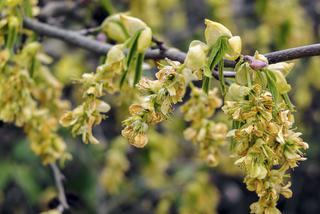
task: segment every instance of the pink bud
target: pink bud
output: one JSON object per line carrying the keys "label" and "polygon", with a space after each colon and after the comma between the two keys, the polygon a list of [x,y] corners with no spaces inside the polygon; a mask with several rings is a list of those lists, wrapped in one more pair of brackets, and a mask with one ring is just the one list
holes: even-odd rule
{"label": "pink bud", "polygon": [[267,63],[263,61],[255,59],[254,57],[247,55],[245,57],[244,55],[244,60],[248,62],[249,62],[250,67],[254,70],[258,70],[263,68],[267,66]]}

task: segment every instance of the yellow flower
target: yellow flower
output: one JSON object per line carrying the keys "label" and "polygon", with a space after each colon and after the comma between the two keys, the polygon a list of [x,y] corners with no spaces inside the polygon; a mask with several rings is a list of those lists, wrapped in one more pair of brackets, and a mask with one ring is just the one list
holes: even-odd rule
{"label": "yellow flower", "polygon": [[205,32],[205,37],[207,45],[211,47],[213,45],[217,42],[219,38],[224,36],[230,38],[232,37],[232,35],[229,29],[228,29],[220,23],[211,21],[212,20],[205,19],[205,23],[206,27]]}
{"label": "yellow flower", "polygon": [[151,46],[152,40],[152,32],[150,28],[148,27],[146,27],[146,28],[142,30],[138,40],[137,46],[137,50],[139,53],[143,53],[144,52]]}
{"label": "yellow flower", "polygon": [[188,68],[192,70],[197,70],[203,68],[203,67],[205,64],[207,57],[208,48],[206,44],[200,41],[196,40],[190,43],[189,49],[186,56],[184,63],[186,66]]}
{"label": "yellow flower", "polygon": [[128,37],[128,36],[121,26],[120,19],[120,14],[116,14],[111,16],[110,16],[104,20],[104,21],[102,24],[102,31],[111,39],[116,41],[120,43],[124,42]]}
{"label": "yellow flower", "polygon": [[144,22],[137,18],[133,17],[123,14],[121,14],[120,17],[121,22],[127,30],[130,36],[132,36],[137,32],[140,30],[143,30],[147,28],[147,26]]}
{"label": "yellow flower", "polygon": [[238,58],[241,54],[242,46],[241,38],[238,36],[234,36],[229,39],[228,38],[228,43],[230,48],[229,48],[230,50],[226,53],[225,58],[230,60],[234,60]]}
{"label": "yellow flower", "polygon": [[225,56],[227,59],[234,60],[240,56],[241,52],[241,48],[242,44],[241,39],[239,36],[232,36],[232,34],[229,29],[228,29],[223,25],[217,22],[214,22],[207,19],[205,19],[205,23],[206,27],[205,32],[205,36],[206,42],[209,47],[211,47],[222,37],[227,37],[228,48],[226,54],[225,52]]}

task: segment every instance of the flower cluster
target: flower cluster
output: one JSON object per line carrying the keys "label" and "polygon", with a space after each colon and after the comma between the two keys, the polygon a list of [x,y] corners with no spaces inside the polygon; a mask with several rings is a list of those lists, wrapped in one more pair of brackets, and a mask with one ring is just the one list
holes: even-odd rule
{"label": "flower cluster", "polygon": [[0,88],[0,118],[5,122],[14,122],[16,126],[21,126],[31,119],[32,112],[36,105],[36,102],[32,98],[31,91],[32,85],[32,81],[29,74],[27,69],[22,67],[18,63],[13,66],[7,66],[2,73],[0,80],[1,87]]}
{"label": "flower cluster", "polygon": [[189,48],[184,64],[186,69],[190,70],[196,77],[196,79],[201,79],[204,75],[202,87],[206,93],[211,88],[212,70],[218,65],[219,76],[222,93],[224,96],[226,85],[225,87],[223,72],[224,61],[223,58],[226,58],[232,60],[236,59],[240,56],[241,50],[241,38],[238,36],[232,36],[231,32],[226,27],[219,23],[211,21],[207,19],[205,21],[206,26],[205,33],[205,37],[206,43],[201,42],[196,40],[191,42]]}
{"label": "flower cluster", "polygon": [[68,108],[68,102],[61,100],[62,86],[50,73],[45,65],[50,62],[50,58],[42,53],[40,44],[36,42],[29,42],[24,45],[18,54],[15,54],[7,48],[1,51],[1,57],[4,61],[0,68],[2,72],[0,79],[1,86],[0,89],[0,119],[6,122],[10,122],[23,128],[31,144],[31,148],[34,153],[41,157],[44,164],[48,164],[58,160],[63,161],[71,157],[66,151],[66,145],[62,138],[58,136],[57,132],[58,126],[57,119],[60,115],[62,111]]}
{"label": "flower cluster", "polygon": [[183,114],[186,121],[191,121],[191,126],[184,131],[184,135],[187,140],[191,140],[197,146],[199,150],[199,154],[200,158],[206,161],[209,165],[214,166],[218,165],[219,147],[225,143],[225,139],[227,132],[227,126],[222,123],[216,123],[209,119],[214,113],[216,108],[220,107],[222,103],[221,99],[218,97],[216,88],[206,93],[202,90],[196,87],[191,86],[192,90],[191,94],[191,98],[180,108]]}
{"label": "flower cluster", "polygon": [[102,24],[102,29],[105,34],[111,39],[119,43],[123,43],[125,42],[139,32],[139,36],[137,39],[137,49],[139,53],[143,52],[151,45],[152,35],[152,31],[144,22],[137,18],[124,14],[116,14],[108,17]]}
{"label": "flower cluster", "polygon": [[138,88],[145,96],[141,97],[141,103],[137,104],[132,104],[129,108],[131,116],[122,123],[125,127],[122,131],[122,135],[133,145],[137,147],[143,147],[147,144],[148,140],[146,133],[150,125],[154,125],[168,118],[169,114],[173,111],[172,105],[182,101],[186,88],[186,81],[184,76],[181,71],[181,65],[177,62],[169,62],[169,64],[162,67],[156,74],[156,80],[152,80],[145,78],[141,79],[137,86]]}
{"label": "flower cluster", "polygon": [[84,102],[73,110],[67,112],[61,117],[60,122],[63,126],[68,127],[72,127],[72,135],[82,135],[82,141],[86,143],[90,143],[97,144],[99,141],[93,136],[92,131],[93,126],[101,123],[102,119],[106,116],[102,115],[110,110],[110,105],[99,99],[103,94],[103,83],[101,83],[97,80],[98,72],[95,74],[84,74],[82,80],[81,80],[85,88],[84,97]]}
{"label": "flower cluster", "polygon": [[83,95],[84,99],[84,102],[73,110],[65,113],[60,120],[61,124],[66,127],[72,127],[72,135],[82,135],[83,142],[87,143],[91,143],[95,144],[99,142],[92,134],[92,130],[93,126],[100,124],[105,117],[104,113],[107,113],[110,109],[110,105],[100,99],[105,95],[105,91],[112,93],[118,90],[117,80],[119,80],[123,67],[125,56],[122,51],[123,45],[114,45],[108,53],[105,63],[102,65],[98,66],[95,73],[86,73],[82,75],[81,83],[84,91]]}
{"label": "flower cluster", "polygon": [[46,109],[42,109],[32,113],[32,116],[30,120],[24,127],[25,133],[26,131],[27,136],[31,143],[31,148],[34,153],[41,157],[43,164],[47,164],[55,162],[56,160],[60,160],[62,163],[66,160],[71,158],[70,154],[66,152],[66,145],[63,139],[56,133],[58,126],[58,120],[50,114],[50,112]]}
{"label": "flower cluster", "polygon": [[[92,135],[92,130],[93,126],[100,124],[105,117],[104,113],[106,113],[110,110],[110,106],[101,99],[107,92],[111,94],[118,92],[121,88],[125,90],[130,90],[129,85],[134,86],[141,79],[142,65],[145,51],[151,44],[152,31],[145,23],[138,19],[124,14],[117,14],[107,18],[102,25],[102,29],[110,39],[111,39],[121,43],[113,46],[109,51],[104,64],[97,67],[96,72],[83,74],[82,78],[80,81],[84,91],[84,102],[73,110],[65,113],[60,121],[63,126],[68,127],[72,127],[72,135],[82,135],[82,141],[86,143],[91,143],[95,144],[100,142]],[[135,72],[133,78],[128,77],[129,71],[133,66],[135,66]],[[129,47],[129,52],[127,57],[125,56],[124,51],[125,47]]]}
{"label": "flower cluster", "polygon": [[257,193],[259,197],[259,201],[251,205],[251,212],[259,214],[268,213],[280,213],[276,206],[280,194],[287,198],[291,197],[292,193],[289,188],[291,184],[288,180],[289,176],[288,169],[296,167],[299,161],[305,160],[302,151],[308,148],[308,144],[303,141],[300,137],[301,133],[295,132],[293,115],[292,114],[293,107],[286,93],[291,89],[284,77],[292,69],[292,64],[282,63],[269,65],[265,57],[256,53],[255,57],[245,57],[239,63],[236,68],[236,82],[231,85],[225,98],[225,104],[222,109],[233,121],[233,130],[228,133],[232,138],[231,146],[238,158],[236,164],[240,165],[244,170],[246,174],[245,181],[248,189]]}

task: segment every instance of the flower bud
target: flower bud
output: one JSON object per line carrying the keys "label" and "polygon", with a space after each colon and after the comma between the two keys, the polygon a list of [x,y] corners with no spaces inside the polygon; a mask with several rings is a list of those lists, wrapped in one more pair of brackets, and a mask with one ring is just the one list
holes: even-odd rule
{"label": "flower bud", "polygon": [[150,28],[148,27],[146,27],[141,33],[139,38],[138,41],[137,46],[138,44],[137,51],[140,53],[142,53],[151,46],[152,38],[152,32]]}
{"label": "flower bud", "polygon": [[258,60],[262,61],[268,64],[268,59],[263,55],[258,53],[260,52],[256,51],[254,55],[254,58]]}
{"label": "flower bud", "polygon": [[75,123],[76,122],[76,118],[73,117],[73,113],[70,111],[68,112],[66,112],[60,119],[60,121],[59,121],[62,126],[67,127]]}
{"label": "flower bud", "polygon": [[124,59],[125,57],[124,53],[123,52],[123,45],[114,45],[109,51],[107,55],[106,63],[107,65],[111,65],[115,63],[117,63]]}
{"label": "flower bud", "polygon": [[111,108],[109,104],[100,100],[96,100],[96,107],[97,111],[105,113],[109,111],[110,111]]}
{"label": "flower bud", "polygon": [[102,24],[102,30],[108,37],[109,38],[116,41],[120,43],[124,42],[127,38],[127,36],[124,30],[121,26],[120,19],[120,15],[118,14],[110,16],[107,18],[106,18]]}
{"label": "flower bud", "polygon": [[292,191],[288,188],[284,188],[286,189],[283,189],[279,192],[286,198],[291,198],[292,196]]}
{"label": "flower bud", "polygon": [[28,44],[27,44],[25,48],[22,50],[29,56],[33,56],[40,50],[41,46],[38,42],[32,42]]}
{"label": "flower bud", "polygon": [[240,56],[241,52],[242,45],[241,38],[238,36],[233,36],[228,40],[229,48],[230,50],[226,53],[225,58],[230,60],[234,60],[238,58]]}
{"label": "flower bud", "polygon": [[9,27],[11,28],[15,28],[19,27],[19,19],[15,16],[10,16],[8,22]]}
{"label": "flower bud", "polygon": [[143,133],[139,133],[134,137],[134,141],[129,143],[133,144],[132,145],[138,148],[142,148],[143,147],[147,144],[148,140],[147,136],[145,136],[147,135]]}
{"label": "flower bud", "polygon": [[271,70],[275,76],[276,78],[276,85],[278,90],[280,94],[283,94],[289,92],[291,89],[291,87],[287,82],[284,75],[281,71],[277,70]]}
{"label": "flower bud", "polygon": [[132,36],[137,32],[146,28],[147,28],[147,26],[144,22],[137,18],[132,17],[127,15],[120,15],[120,18],[121,22],[124,26],[128,32],[130,36]]}
{"label": "flower bud", "polygon": [[211,21],[212,20],[205,19],[205,23],[206,27],[205,32],[205,37],[207,45],[210,46],[214,45],[220,37],[225,36],[231,39],[232,35],[229,29],[228,29],[220,23]]}
{"label": "flower bud", "polygon": [[194,40],[196,41],[192,41],[189,47],[189,49],[185,60],[184,63],[186,66],[186,67],[191,69],[192,70],[197,70],[202,68],[205,64],[206,59],[207,55],[208,48],[206,44],[200,41]]}
{"label": "flower bud", "polygon": [[131,115],[137,114],[143,111],[145,109],[139,104],[132,104],[131,106],[130,104],[129,111]]}
{"label": "flower bud", "polygon": [[279,62],[281,63],[272,64],[268,66],[268,69],[273,70],[280,71],[284,76],[288,76],[287,75],[292,69],[294,67],[294,63]]}
{"label": "flower bud", "polygon": [[231,100],[238,101],[243,99],[243,97],[249,94],[250,90],[248,87],[237,85],[239,84],[234,83],[232,84],[231,84],[225,98],[227,100]]}

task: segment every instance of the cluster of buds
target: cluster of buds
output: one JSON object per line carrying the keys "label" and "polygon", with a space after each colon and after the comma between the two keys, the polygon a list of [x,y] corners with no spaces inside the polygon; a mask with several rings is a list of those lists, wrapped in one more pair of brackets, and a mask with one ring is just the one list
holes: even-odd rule
{"label": "cluster of buds", "polygon": [[[110,105],[99,99],[107,93],[112,94],[119,91],[124,83],[126,79],[128,83],[132,82],[133,86],[137,83],[141,76],[142,64],[145,50],[151,45],[152,31],[145,23],[138,19],[124,14],[117,14],[107,18],[102,25],[102,29],[107,35],[111,39],[120,43],[112,47],[108,52],[105,63],[97,67],[96,72],[92,74],[85,73],[80,81],[82,83],[84,91],[84,102],[73,110],[65,113],[60,121],[63,126],[68,127],[72,127],[72,135],[82,135],[83,142],[88,143],[98,143],[99,141],[93,136],[92,131],[93,126],[100,124],[105,117],[104,114],[110,110]],[[136,65],[134,78],[127,78],[128,72],[132,65]],[[129,52],[127,58],[124,53],[124,49],[129,45]],[[131,90],[126,84],[123,90]]]}
{"label": "cluster of buds", "polygon": [[58,120],[50,115],[50,112],[45,109],[43,109],[36,111],[32,112],[32,117],[24,127],[24,132],[25,130],[27,136],[31,143],[31,150],[37,155],[41,157],[43,164],[47,164],[52,163],[59,159],[62,163],[66,160],[70,159],[71,155],[66,152],[66,145],[63,139],[56,133],[58,128]]}
{"label": "cluster of buds", "polygon": [[[240,56],[241,52],[241,38],[238,36],[232,36],[231,31],[221,24],[216,22],[211,21],[207,19],[205,21],[206,26],[205,33],[205,37],[206,43],[201,42],[196,40],[191,42],[189,48],[186,58],[184,63],[186,67],[193,71],[200,80],[203,74],[199,71],[205,72],[206,66],[208,66],[211,71],[216,64],[210,65],[214,59],[218,61],[224,58],[232,60],[236,59]],[[208,57],[208,52],[210,54]]]}
{"label": "cluster of buds", "polygon": [[222,93],[224,96],[226,85],[225,87],[223,72],[224,62],[224,58],[232,60],[236,59],[240,56],[241,52],[241,46],[242,44],[240,36],[233,36],[230,31],[226,27],[219,23],[211,21],[207,19],[205,21],[206,27],[204,35],[205,37],[206,43],[199,41],[195,41],[191,42],[184,64],[185,65],[185,69],[191,71],[194,79],[203,79],[203,83],[202,87],[206,93],[211,89],[212,70],[218,65],[219,76]]}
{"label": "cluster of buds", "polygon": [[290,90],[290,85],[286,82],[285,77],[291,69],[293,65],[286,63],[279,63],[272,65],[268,65],[267,58],[257,53],[254,57],[246,57],[237,64],[236,69],[236,82],[231,85],[225,98],[225,104],[222,109],[233,121],[233,129],[228,134],[232,137],[231,147],[238,158],[236,164],[241,166],[244,170],[246,174],[245,181],[248,189],[257,193],[259,197],[259,201],[251,205],[251,212],[259,214],[268,213],[281,213],[276,207],[280,194],[287,198],[291,197],[292,193],[289,188],[291,184],[288,180],[289,175],[288,170],[297,166],[299,161],[305,160],[302,151],[308,148],[308,144],[303,141],[300,137],[301,133],[295,132],[294,123],[292,112],[293,107],[286,93]]}
{"label": "cluster of buds", "polygon": [[1,51],[2,57],[5,60],[1,67],[2,74],[0,80],[1,85],[0,90],[0,119],[4,121],[13,123],[17,126],[22,126],[31,144],[31,148],[34,153],[41,157],[44,164],[48,164],[59,160],[63,161],[71,157],[66,151],[66,145],[62,138],[59,137],[57,133],[58,126],[57,119],[62,111],[68,107],[68,103],[60,99],[62,88],[60,84],[50,73],[45,65],[50,61],[49,57],[42,53],[40,44],[36,42],[31,42],[24,45],[18,54],[14,54],[7,49]]}
{"label": "cluster of buds", "polygon": [[110,105],[99,99],[103,94],[103,83],[100,83],[97,79],[97,74],[91,74],[85,73],[81,81],[86,89],[84,93],[84,102],[73,110],[67,112],[61,117],[60,122],[63,126],[68,127],[72,127],[72,135],[82,135],[82,141],[85,143],[89,143],[96,144],[100,142],[93,136],[92,131],[93,126],[101,123],[102,119],[106,116],[102,113],[107,113],[110,109]]}
{"label": "cluster of buds", "polygon": [[123,46],[121,45],[114,45],[110,50],[107,55],[106,62],[102,65],[98,66],[95,73],[86,73],[82,75],[82,79],[80,81],[84,90],[84,102],[73,110],[67,112],[61,117],[60,122],[63,126],[68,127],[72,127],[72,135],[82,135],[82,141],[86,143],[91,143],[96,144],[100,142],[93,136],[92,132],[93,126],[100,124],[105,117],[104,113],[107,113],[110,109],[110,105],[100,99],[102,97],[105,95],[105,91],[112,93],[118,91],[119,87],[116,82],[120,77],[123,67],[125,56],[122,50]]}
{"label": "cluster of buds", "polygon": [[129,108],[131,116],[122,123],[125,127],[122,131],[122,135],[133,145],[140,148],[145,146],[147,144],[148,140],[146,133],[150,125],[154,125],[168,118],[169,114],[173,111],[172,105],[182,101],[186,88],[186,81],[184,76],[181,71],[181,65],[177,62],[169,61],[169,65],[163,66],[156,74],[156,80],[152,80],[145,78],[141,79],[137,86],[138,88],[144,95],[141,99],[141,104],[132,104]]}
{"label": "cluster of buds", "polygon": [[0,80],[1,87],[0,88],[0,118],[5,122],[13,122],[16,126],[21,126],[31,119],[31,114],[35,107],[36,103],[32,98],[31,93],[32,81],[30,77],[27,69],[23,68],[18,65],[8,66],[2,74]]}
{"label": "cluster of buds", "polygon": [[191,140],[198,148],[200,158],[204,160],[211,166],[215,166],[218,164],[219,148],[221,146],[225,143],[225,139],[227,132],[227,126],[222,123],[216,123],[209,119],[214,113],[216,108],[220,107],[222,103],[221,99],[218,97],[216,88],[206,93],[202,90],[192,85],[191,88],[192,88],[191,97],[185,104],[181,106],[181,110],[184,115],[184,119],[191,122],[191,126],[184,131],[184,135],[187,140]]}
{"label": "cluster of buds", "polygon": [[7,49],[13,52],[13,48],[15,44],[22,29],[22,22],[21,11],[27,16],[32,17],[30,16],[35,16],[39,13],[39,9],[37,6],[38,0],[2,0],[0,4],[1,17],[0,22],[0,47],[4,46]]}
{"label": "cluster of buds", "polygon": [[102,29],[105,34],[111,39],[119,43],[123,43],[127,40],[134,36],[136,33],[141,32],[137,42],[137,49],[140,54],[150,47],[152,39],[152,31],[144,22],[137,18],[124,14],[116,14],[108,17],[102,24]]}

